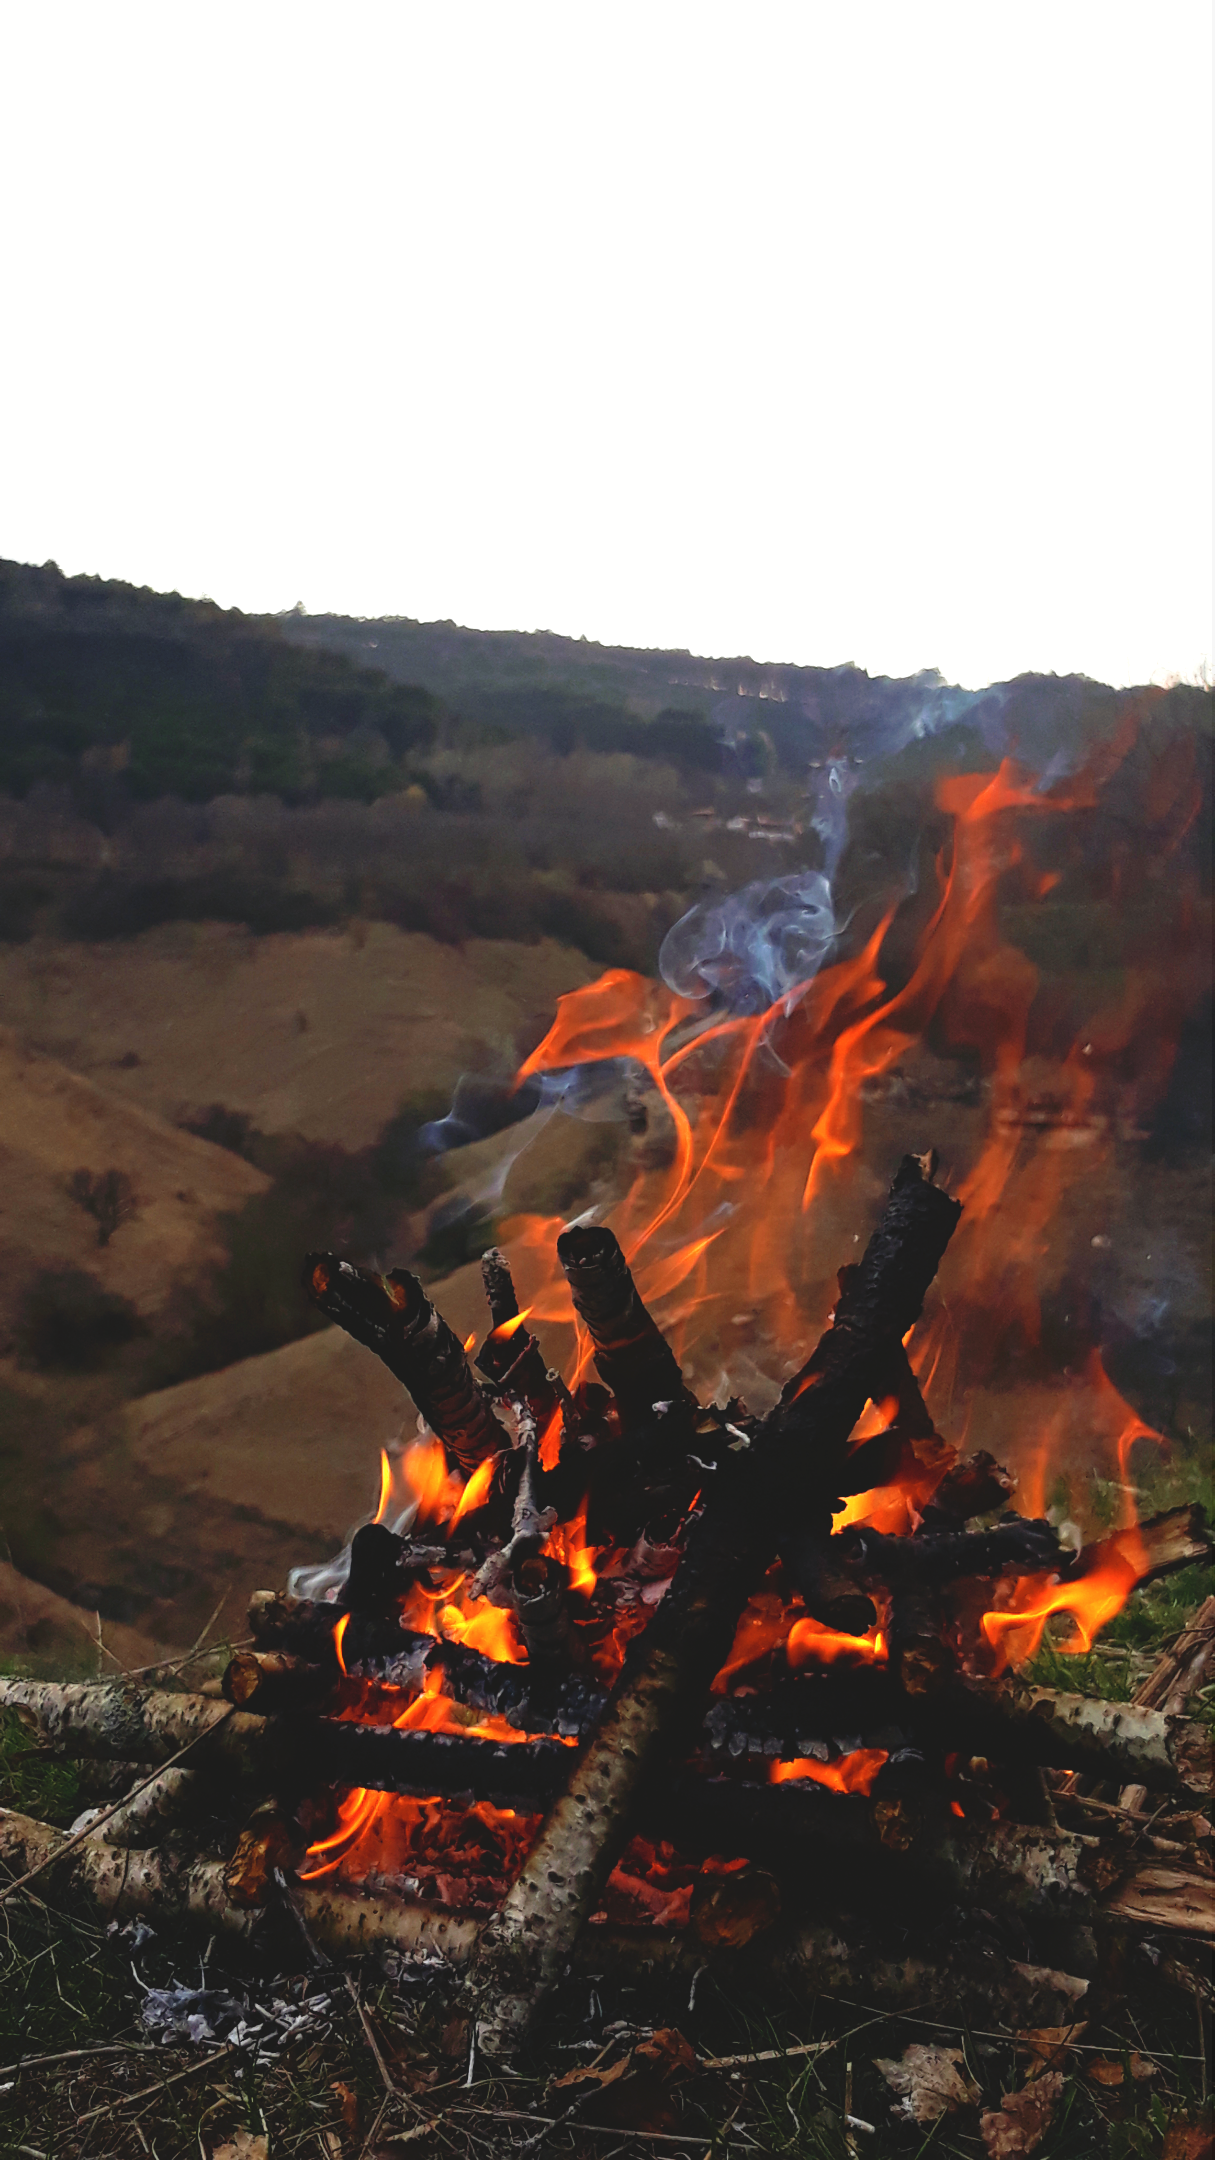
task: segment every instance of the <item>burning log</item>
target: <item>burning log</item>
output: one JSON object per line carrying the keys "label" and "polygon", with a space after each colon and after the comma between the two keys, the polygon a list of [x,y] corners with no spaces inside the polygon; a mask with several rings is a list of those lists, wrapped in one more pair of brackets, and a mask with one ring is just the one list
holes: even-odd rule
{"label": "burning log", "polygon": [[492,1247],[481,1257],[481,1271],[491,1318],[491,1330],[477,1356],[478,1367],[506,1397],[524,1402],[537,1422],[549,1419],[565,1392],[556,1374],[548,1372],[539,1343],[525,1327],[506,1255]]}
{"label": "burning log", "polygon": [[[1209,1878],[1192,1869],[1107,1861],[1097,1840],[1016,1839],[998,1826],[984,1838],[956,1843],[941,1879],[958,1896],[983,1904],[1012,1899],[1023,1914],[1066,1916],[1070,1925],[1136,1926],[1210,1940],[1215,1934]],[[14,1812],[0,1811],[0,1862],[23,1873],[53,1863],[58,1892],[107,1916],[147,1913],[254,1942],[273,1921],[274,1878],[263,1881],[258,1904],[233,1896],[232,1862],[200,1860],[168,1847],[132,1851],[86,1835],[73,1848],[66,1834]],[[937,1987],[955,1991],[968,1966],[968,2000],[982,1999],[985,1982],[998,1987],[1001,2007],[1046,1988],[1072,2002],[1085,1983],[1038,1968],[1008,1965],[989,1949],[962,1950],[960,1967],[883,1949],[864,1922],[850,1924],[847,1943],[830,1924],[794,1917],[761,1937],[740,1960],[714,1947],[714,1954],[757,1977],[796,1976],[820,1993],[844,1991],[921,2012],[931,2006]],[[384,1947],[470,1965],[485,1935],[481,1917],[392,1894],[304,1881],[290,1895],[313,1940],[334,1955],[361,1955]],[[656,1928],[625,1930],[597,1927],[574,1950],[576,1966],[633,1981],[660,1971],[689,1975],[705,1962],[706,1947],[694,1928],[672,1934]],[[800,1842],[805,1850],[806,1816],[802,1810]]]}
{"label": "burning log", "polygon": [[[961,1681],[928,1700],[908,1698],[891,1669],[876,1666],[787,1681],[763,1696],[716,1699],[703,1721],[698,1743],[707,1762],[810,1758],[838,1735],[834,1753],[847,1755],[859,1747],[961,1749],[1006,1763],[1042,1763],[1142,1781],[1148,1788],[1205,1798],[1210,1790],[1209,1748],[1202,1728],[1166,1712],[1008,1682],[997,1685]],[[60,1754],[154,1765],[200,1734],[199,1758],[239,1765],[249,1773],[422,1794],[469,1791],[503,1805],[548,1803],[570,1770],[570,1740],[591,1731],[605,1696],[590,1684],[566,1680],[567,1740],[556,1738],[557,1725],[532,1724],[545,1737],[500,1742],[456,1731],[422,1731],[309,1714],[228,1717],[214,1701],[182,1694],[142,1698],[151,1707],[137,1723],[114,1716],[115,1682],[71,1685],[0,1680],[0,1708],[16,1708]],[[470,1711],[502,1717],[519,1732],[558,1697],[549,1680],[538,1674],[529,1699],[530,1667],[498,1666],[465,1649],[420,1638],[437,1657],[429,1669]]]}
{"label": "burning log", "polygon": [[491,2057],[509,2051],[521,2040],[549,1986],[556,1980],[625,1840],[640,1790],[693,1730],[705,1691],[724,1658],[742,1606],[769,1556],[790,1481],[808,1511],[823,1514],[851,1432],[873,1388],[872,1370],[913,1325],[960,1212],[960,1205],[931,1184],[920,1161],[907,1156],[897,1173],[885,1214],[858,1268],[846,1279],[830,1329],[745,1453],[725,1455],[711,1481],[703,1512],[692,1524],[675,1580],[626,1662],[599,1729],[590,1740],[479,1950],[471,1981],[479,2043]]}
{"label": "burning log", "polygon": [[303,1280],[308,1293],[323,1312],[378,1355],[410,1393],[422,1417],[444,1445],[449,1460],[467,1476],[481,1459],[508,1446],[507,1436],[479,1388],[459,1340],[430,1303],[419,1280],[403,1269],[379,1276],[323,1252],[307,1256]]}
{"label": "burning log", "polygon": [[557,1257],[568,1281],[574,1307],[592,1342],[595,1365],[605,1386],[613,1392],[624,1420],[652,1421],[656,1404],[695,1407],[674,1354],[641,1300],[617,1238],[607,1227],[578,1225],[563,1232],[557,1240]]}
{"label": "burning log", "polygon": [[904,1537],[886,1535],[864,1526],[844,1529],[833,1542],[841,1547],[841,1560],[866,1584],[887,1586],[892,1591],[933,1588],[970,1576],[994,1577],[1008,1573],[1031,1574],[1057,1568],[1064,1557],[1070,1562],[1074,1555],[1064,1552],[1051,1525],[1044,1520],[1027,1520],[1011,1514],[986,1531],[931,1530]]}

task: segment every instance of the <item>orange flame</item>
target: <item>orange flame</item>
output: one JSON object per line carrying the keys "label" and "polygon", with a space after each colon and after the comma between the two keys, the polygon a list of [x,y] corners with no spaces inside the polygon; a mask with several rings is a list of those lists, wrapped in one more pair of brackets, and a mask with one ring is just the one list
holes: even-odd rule
{"label": "orange flame", "polygon": [[796,1671],[808,1664],[829,1664],[841,1661],[857,1663],[886,1663],[888,1656],[887,1644],[881,1628],[877,1626],[860,1636],[841,1633],[810,1617],[794,1621],[787,1638],[786,1653],[790,1666]]}
{"label": "orange flame", "polygon": [[384,1522],[392,1492],[392,1470],[387,1451],[381,1447],[380,1455],[381,1463],[381,1478],[380,1493],[376,1511],[372,1519],[377,1524]]}
{"label": "orange flame", "polygon": [[1041,1577],[1018,1580],[1010,1607],[983,1613],[981,1625],[988,1642],[998,1654],[998,1672],[1011,1664],[1021,1664],[1034,1655],[1042,1640],[1047,1620],[1056,1613],[1068,1613],[1074,1625],[1074,1639],[1054,1646],[1065,1654],[1083,1654],[1090,1650],[1098,1632],[1120,1611],[1130,1593],[1147,1571],[1147,1559],[1138,1528],[1131,1526],[1109,1541],[1101,1563],[1080,1579],[1045,1587]]}
{"label": "orange flame", "polygon": [[417,1520],[421,1522],[446,1520],[454,1513],[463,1492],[463,1482],[456,1473],[449,1470],[443,1445],[436,1437],[426,1437],[412,1443],[403,1457],[403,1475],[417,1502]]}
{"label": "orange flame", "polygon": [[593,1563],[600,1549],[589,1547],[586,1542],[587,1503],[585,1499],[576,1517],[569,1524],[554,1526],[545,1547],[546,1554],[564,1564],[569,1572],[569,1588],[589,1597],[593,1593],[597,1582],[597,1573]]}
{"label": "orange flame", "polygon": [[299,1880],[309,1881],[334,1871],[351,1852],[384,1806],[388,1795],[354,1787],[338,1805],[339,1828],[329,1836],[308,1847],[307,1858],[322,1854],[332,1854],[322,1866],[299,1869]]}
{"label": "orange flame", "polygon": [[533,1308],[529,1307],[522,1310],[515,1316],[501,1323],[492,1330],[488,1339],[494,1342],[504,1342],[509,1340],[525,1323]]}
{"label": "orange flame", "polygon": [[861,1749],[825,1763],[809,1758],[771,1762],[768,1780],[774,1784],[805,1779],[842,1794],[869,1795],[879,1770],[888,1759],[888,1751],[877,1749]]}
{"label": "orange flame", "polygon": [[451,1519],[450,1528],[454,1529],[455,1525],[468,1513],[481,1506],[490,1490],[498,1458],[490,1455],[477,1465],[463,1489]]}
{"label": "orange flame", "polygon": [[335,1655],[340,1669],[344,1677],[348,1675],[343,1653],[343,1640],[350,1623],[351,1615],[347,1612],[338,1619],[333,1630],[333,1640]]}

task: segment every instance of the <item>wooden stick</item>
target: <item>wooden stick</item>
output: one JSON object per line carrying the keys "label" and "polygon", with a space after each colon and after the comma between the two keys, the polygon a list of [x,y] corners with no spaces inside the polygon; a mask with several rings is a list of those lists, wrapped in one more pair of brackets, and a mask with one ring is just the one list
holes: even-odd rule
{"label": "wooden stick", "polygon": [[[1173,1643],[1161,1655],[1151,1673],[1141,1682],[1132,1699],[1136,1705],[1163,1710],[1166,1716],[1180,1716],[1193,1693],[1202,1685],[1215,1660],[1215,1596],[1206,1600]],[[1119,1805],[1132,1814],[1142,1813],[1147,1797],[1147,1784],[1141,1782],[1126,1785],[1119,1794]]]}
{"label": "wooden stick", "polygon": [[468,1475],[481,1459],[508,1446],[508,1436],[478,1386],[460,1341],[433,1307],[417,1277],[399,1268],[386,1276],[358,1268],[330,1253],[311,1253],[304,1263],[303,1285],[319,1308],[378,1356],[409,1391],[426,1422],[443,1443],[450,1461]]}
{"label": "wooden stick", "polygon": [[[83,1829],[69,1835],[51,1852],[41,1858],[24,1874],[0,1889],[0,1903],[24,1888],[36,1876],[65,1854],[82,1845],[85,1840],[96,1835],[115,1816],[134,1801],[143,1791],[158,1782],[159,1773],[154,1773],[131,1793],[95,1818]],[[167,1769],[192,1749],[199,1736],[195,1735],[162,1768]],[[224,1716],[229,1718],[235,1713],[224,1711]],[[5,1815],[0,1811],[0,1828]]]}

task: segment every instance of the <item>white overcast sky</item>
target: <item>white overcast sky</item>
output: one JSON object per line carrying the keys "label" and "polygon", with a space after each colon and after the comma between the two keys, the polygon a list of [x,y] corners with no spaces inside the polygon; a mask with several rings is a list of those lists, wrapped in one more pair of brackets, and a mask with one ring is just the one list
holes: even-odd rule
{"label": "white overcast sky", "polygon": [[226,605],[405,615],[899,673],[930,665],[971,686],[1035,667],[1129,682],[1192,674],[1211,656],[1211,18],[1208,0],[556,0],[154,0],[2,0],[0,7],[0,393],[0,554],[211,596]]}

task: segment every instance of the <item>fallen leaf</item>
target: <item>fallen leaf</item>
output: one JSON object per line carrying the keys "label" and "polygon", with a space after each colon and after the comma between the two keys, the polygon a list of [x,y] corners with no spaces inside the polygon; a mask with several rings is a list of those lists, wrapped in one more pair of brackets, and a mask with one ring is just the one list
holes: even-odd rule
{"label": "fallen leaf", "polygon": [[632,2052],[636,2063],[645,2063],[668,2082],[672,2082],[696,2068],[697,2057],[694,2050],[684,2036],[675,2028],[656,2029],[648,2040],[641,2041]]}
{"label": "fallen leaf", "polygon": [[[1087,2065],[1085,2074],[1092,2081],[1105,2087],[1119,2087],[1125,2082],[1126,2070],[1124,2060],[1115,2058],[1096,2058]],[[1129,2057],[1131,2077],[1137,2081],[1147,2080],[1156,2074],[1157,2066],[1136,2052],[1132,2052]]]}
{"label": "fallen leaf", "polygon": [[1161,2160],[1215,2160],[1215,2132],[1205,2125],[1193,2125],[1182,2122],[1174,2122],[1167,2131]]}
{"label": "fallen leaf", "polygon": [[253,2134],[243,2129],[238,2129],[231,2140],[213,2150],[212,2160],[268,2160],[269,2149],[267,2136],[263,2134]]}
{"label": "fallen leaf", "polygon": [[336,2079],[331,2085],[331,2089],[338,2098],[342,2120],[345,2127],[352,2136],[357,2135],[359,2114],[359,2100],[357,2092],[346,2082]]}
{"label": "fallen leaf", "polygon": [[1019,2032],[1016,2037],[1017,2053],[1030,2057],[1029,2079],[1038,2076],[1043,2070],[1060,2069],[1065,2066],[1072,2046],[1081,2039],[1087,2028],[1087,2021],[1079,2021],[1071,2025],[1030,2028]]}
{"label": "fallen leaf", "polygon": [[964,2068],[964,2056],[961,2050],[917,2043],[908,2047],[900,2060],[875,2058],[875,2064],[893,2090],[901,2096],[897,2113],[916,2123],[931,2123],[947,2112],[976,2104],[980,2096],[979,2089]]}
{"label": "fallen leaf", "polygon": [[1033,2078],[1020,2092],[1002,2095],[1001,2109],[980,2115],[980,2130],[990,2160],[1017,2160],[1036,2151],[1053,2119],[1065,2082],[1062,2073],[1049,2071]]}
{"label": "fallen leaf", "polygon": [[776,1922],[781,1910],[780,1890],[775,1878],[760,1869],[750,1869],[700,1878],[692,1891],[690,1921],[701,1944],[707,1949],[740,1948]]}
{"label": "fallen leaf", "polygon": [[677,2119],[669,2098],[670,2087],[696,2067],[697,2056],[686,2038],[675,2028],[658,2029],[611,2066],[585,2065],[550,2081],[549,2093],[565,2092],[575,2101],[580,2092],[594,2092],[596,2116],[601,2123],[615,2127],[662,2131],[674,2125]]}

